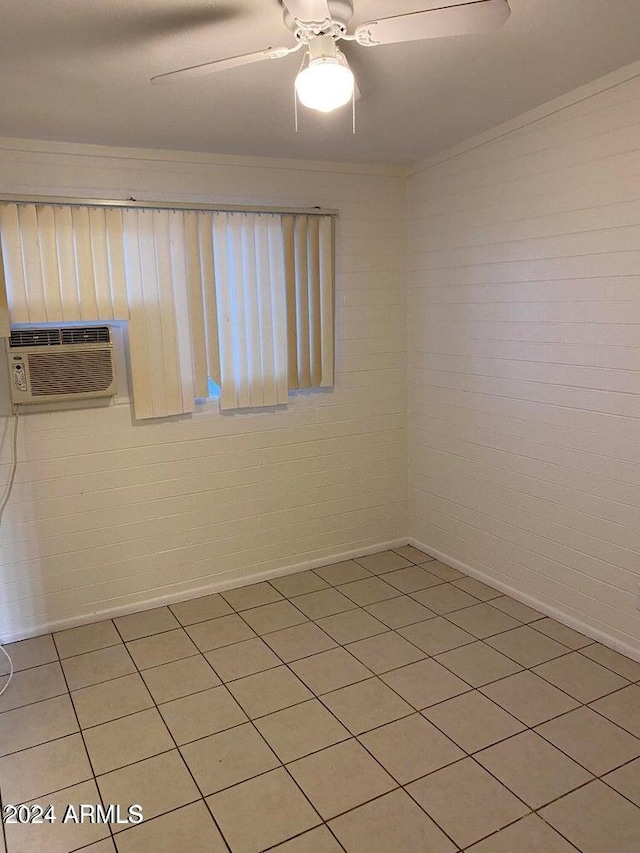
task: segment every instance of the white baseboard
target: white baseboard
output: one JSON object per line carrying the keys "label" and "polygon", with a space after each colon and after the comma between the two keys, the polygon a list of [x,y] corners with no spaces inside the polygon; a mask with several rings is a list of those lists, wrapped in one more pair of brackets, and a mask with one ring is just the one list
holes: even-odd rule
{"label": "white baseboard", "polygon": [[409,543],[422,551],[470,576],[474,577],[492,587],[497,589],[565,625],[572,628],[628,657],[640,662],[640,646],[629,644],[585,620],[570,615],[558,608],[556,603],[552,603],[544,598],[527,594],[495,577],[490,573],[458,559],[412,537],[409,537]]}
{"label": "white baseboard", "polygon": [[229,573],[222,578],[213,577],[209,583],[195,587],[183,587],[171,593],[142,600],[134,600],[76,616],[55,620],[37,622],[21,630],[5,631],[0,635],[0,643],[6,644],[31,637],[75,627],[111,618],[179,602],[295,573],[406,545],[409,537],[404,537],[377,544],[281,567],[274,568],[249,574]]}
{"label": "white baseboard", "polygon": [[6,644],[27,638],[167,605],[263,581],[402,546],[408,543],[441,561],[493,587],[554,619],[631,658],[640,662],[640,647],[625,642],[585,620],[569,615],[544,598],[527,594],[495,577],[490,573],[456,558],[412,537],[403,537],[366,547],[249,574],[228,574],[221,578],[212,578],[208,583],[193,587],[184,587],[171,593],[142,600],[132,600],[77,616],[35,623],[21,630],[5,632],[0,636],[0,642]]}

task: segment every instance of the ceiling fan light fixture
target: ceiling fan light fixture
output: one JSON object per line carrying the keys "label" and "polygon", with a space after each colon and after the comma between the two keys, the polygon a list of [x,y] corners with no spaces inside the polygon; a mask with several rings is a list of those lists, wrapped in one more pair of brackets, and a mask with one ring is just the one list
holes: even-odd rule
{"label": "ceiling fan light fixture", "polygon": [[308,108],[327,113],[345,105],[354,97],[355,78],[342,52],[338,50],[332,36],[324,35],[313,39],[309,46],[309,62],[298,74],[295,83],[296,93],[301,103]]}

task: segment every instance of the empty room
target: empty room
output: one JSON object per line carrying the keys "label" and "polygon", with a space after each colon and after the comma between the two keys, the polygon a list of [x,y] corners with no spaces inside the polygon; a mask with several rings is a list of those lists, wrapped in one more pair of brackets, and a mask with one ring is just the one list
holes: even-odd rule
{"label": "empty room", "polygon": [[640,839],[640,2],[629,0],[0,0],[0,853],[639,853]]}

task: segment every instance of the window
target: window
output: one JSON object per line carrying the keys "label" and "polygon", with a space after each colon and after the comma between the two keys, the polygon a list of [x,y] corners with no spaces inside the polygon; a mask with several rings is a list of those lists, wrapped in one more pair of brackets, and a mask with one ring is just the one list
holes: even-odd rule
{"label": "window", "polygon": [[286,404],[288,390],[332,386],[334,349],[333,236],[331,215],[234,212],[136,207],[109,207],[56,204],[6,203],[0,205],[0,233],[10,319],[17,323],[127,320],[135,413],[137,418],[153,418],[195,411],[196,399],[208,396],[211,381],[220,387],[220,408],[226,410]]}

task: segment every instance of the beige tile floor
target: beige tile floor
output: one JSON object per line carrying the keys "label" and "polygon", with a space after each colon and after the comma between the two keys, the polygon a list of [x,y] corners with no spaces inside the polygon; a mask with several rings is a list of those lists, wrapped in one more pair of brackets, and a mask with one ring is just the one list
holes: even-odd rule
{"label": "beige tile floor", "polygon": [[5,825],[0,853],[229,853],[456,853],[637,853],[640,849],[640,665],[409,546],[323,568],[13,644],[16,678],[0,701],[0,791],[3,803],[54,804],[59,819],[68,803],[142,804],[145,820],[139,825],[69,824]]}

